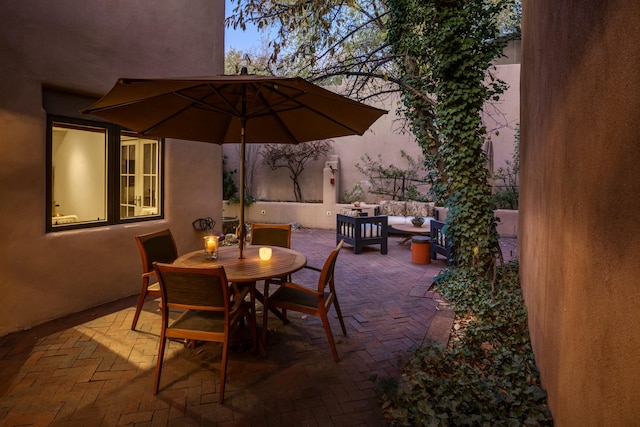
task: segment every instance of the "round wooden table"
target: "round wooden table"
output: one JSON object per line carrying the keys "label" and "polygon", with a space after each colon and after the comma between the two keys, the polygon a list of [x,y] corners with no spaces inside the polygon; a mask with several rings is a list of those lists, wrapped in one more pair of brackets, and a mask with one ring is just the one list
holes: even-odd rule
{"label": "round wooden table", "polygon": [[418,235],[430,235],[430,222],[425,222],[422,227],[417,227],[411,224],[395,224],[390,226],[395,230],[400,231],[404,233],[408,233],[409,235],[398,243],[401,245],[409,241],[413,236]]}
{"label": "round wooden table", "polygon": [[[204,250],[194,251],[181,256],[174,261],[173,265],[184,267],[204,268],[224,266],[227,279],[237,291],[241,286],[249,286],[252,297],[252,303],[254,298],[263,303],[263,295],[256,287],[256,281],[284,277],[301,269],[306,266],[307,260],[305,255],[295,250],[272,246],[272,255],[270,260],[261,260],[259,256],[259,249],[265,246],[247,246],[244,251],[244,258],[239,259],[239,247],[235,246],[221,246],[218,250],[218,258],[214,260],[206,259]],[[270,310],[285,322],[285,317],[276,309]],[[260,345],[261,353],[265,354],[266,344],[262,339]]]}
{"label": "round wooden table", "polygon": [[202,268],[224,266],[228,281],[236,283],[249,283],[272,278],[282,277],[302,269],[307,263],[306,255],[291,249],[276,247],[272,247],[272,256],[270,260],[261,260],[259,256],[259,248],[264,246],[249,246],[244,249],[244,259],[239,259],[239,248],[235,246],[220,246],[217,260],[209,260],[205,258],[204,250],[194,251],[181,256],[172,263],[177,266]]}

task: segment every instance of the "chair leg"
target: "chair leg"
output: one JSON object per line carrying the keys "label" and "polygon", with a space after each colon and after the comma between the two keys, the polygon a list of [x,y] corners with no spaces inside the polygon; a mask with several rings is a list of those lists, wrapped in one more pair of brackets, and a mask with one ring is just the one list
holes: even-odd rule
{"label": "chair leg", "polygon": [[220,372],[220,389],[219,402],[220,404],[224,403],[224,399],[225,385],[227,365],[228,351],[228,342],[223,342],[222,356]]}
{"label": "chair leg", "polygon": [[267,337],[268,325],[268,316],[269,311],[268,300],[268,296],[265,294],[262,301],[263,305],[263,319],[261,339],[261,346],[266,350]]}
{"label": "chair leg", "polygon": [[148,282],[147,278],[143,279],[142,288],[138,299],[136,308],[131,328],[131,330],[135,330],[141,311],[147,295]]}
{"label": "chair leg", "polygon": [[253,351],[255,352],[258,348],[257,341],[257,329],[255,303],[255,293],[253,290],[250,294],[250,308],[247,312],[250,331],[252,338]]}
{"label": "chair leg", "polygon": [[340,324],[344,336],[347,336],[347,334],[341,311],[337,297],[337,296],[334,295],[333,303],[335,307]]}
{"label": "chair leg", "polygon": [[339,362],[339,358],[337,352],[337,351],[332,333],[326,310],[323,310],[320,315],[329,343],[335,362]]}
{"label": "chair leg", "polygon": [[[270,311],[280,319],[287,325],[288,321],[285,315],[283,315],[283,312],[278,311],[278,309],[273,307],[269,307],[268,310]],[[266,305],[264,303],[265,298],[264,294],[256,290],[256,292],[255,296],[258,301],[264,305],[262,306]]]}
{"label": "chair leg", "polygon": [[252,311],[251,313],[247,313],[247,320],[249,323],[250,332],[252,337],[252,352],[255,353],[259,350],[264,356],[264,347],[260,344],[258,344],[257,329],[256,317],[255,312]]}
{"label": "chair leg", "polygon": [[161,373],[166,342],[164,331],[162,331],[159,344],[159,348],[158,352],[157,361],[155,372],[155,380],[153,392],[155,396],[158,392],[159,388],[159,384]]}

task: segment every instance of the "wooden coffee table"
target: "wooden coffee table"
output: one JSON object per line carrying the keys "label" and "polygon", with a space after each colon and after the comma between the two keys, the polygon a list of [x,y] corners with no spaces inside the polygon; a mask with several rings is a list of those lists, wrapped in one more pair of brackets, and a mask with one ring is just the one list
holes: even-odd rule
{"label": "wooden coffee table", "polygon": [[409,234],[404,239],[399,242],[400,245],[402,245],[409,241],[413,236],[420,235],[430,235],[430,223],[426,222],[420,227],[409,224],[395,224],[391,226],[392,229]]}

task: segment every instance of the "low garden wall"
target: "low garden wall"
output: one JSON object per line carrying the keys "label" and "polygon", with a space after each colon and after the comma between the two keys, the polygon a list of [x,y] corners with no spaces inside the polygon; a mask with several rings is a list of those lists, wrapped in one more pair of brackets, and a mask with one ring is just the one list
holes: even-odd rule
{"label": "low garden wall", "polygon": [[[245,223],[298,223],[302,226],[307,228],[330,229],[335,228],[336,221],[335,217],[337,205],[332,205],[321,203],[270,202],[265,202],[259,201],[245,207]],[[223,217],[239,217],[240,203],[230,203],[224,200],[223,205]]]}
{"label": "low garden wall", "polygon": [[[348,209],[349,205],[318,203],[274,202],[267,202],[259,201],[245,207],[245,222],[250,223],[298,223],[305,228],[334,229],[336,225],[335,214],[341,213],[344,209]],[[497,231],[501,237],[518,238],[518,210],[497,209],[496,215],[500,220],[497,226]],[[223,201],[223,217],[239,217],[240,204]],[[373,211],[373,205],[371,209],[365,207],[365,211],[369,210]]]}

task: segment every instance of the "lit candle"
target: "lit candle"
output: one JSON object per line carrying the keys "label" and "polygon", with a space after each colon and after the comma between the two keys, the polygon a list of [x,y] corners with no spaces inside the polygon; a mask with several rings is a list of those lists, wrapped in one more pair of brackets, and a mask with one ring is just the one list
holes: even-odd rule
{"label": "lit candle", "polygon": [[261,260],[268,260],[271,258],[272,254],[272,249],[269,247],[263,247],[259,249],[259,256]]}
{"label": "lit candle", "polygon": [[204,237],[204,251],[206,255],[206,259],[213,260],[217,259],[218,255],[218,237],[214,235]]}
{"label": "lit candle", "polygon": [[206,243],[207,252],[213,253],[216,251],[217,243],[217,238],[213,236],[209,236]]}

